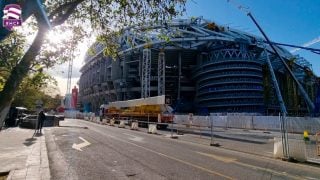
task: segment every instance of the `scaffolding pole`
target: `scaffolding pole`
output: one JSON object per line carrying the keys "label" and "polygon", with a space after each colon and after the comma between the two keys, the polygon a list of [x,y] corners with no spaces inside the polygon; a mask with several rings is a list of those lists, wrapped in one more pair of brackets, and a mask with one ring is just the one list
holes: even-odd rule
{"label": "scaffolding pole", "polygon": [[150,85],[151,67],[151,50],[147,48],[143,50],[142,67],[142,73],[141,88],[141,98],[145,98],[150,97]]}
{"label": "scaffolding pole", "polygon": [[158,96],[163,95],[165,95],[165,54],[164,52],[160,52],[158,58]]}
{"label": "scaffolding pole", "polygon": [[286,116],[287,112],[286,107],[284,103],[282,95],[277,81],[276,76],[273,69],[268,53],[265,49],[264,52],[265,53],[268,67],[271,77],[275,90],[279,104],[281,109],[281,113],[279,117],[280,119],[280,120],[281,140],[283,148],[282,147],[284,157],[289,159],[290,158],[288,140],[287,125]]}

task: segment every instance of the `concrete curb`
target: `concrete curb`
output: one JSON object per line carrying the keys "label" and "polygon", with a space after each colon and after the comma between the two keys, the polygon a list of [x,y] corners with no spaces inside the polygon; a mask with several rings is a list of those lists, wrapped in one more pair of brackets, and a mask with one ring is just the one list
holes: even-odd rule
{"label": "concrete curb", "polygon": [[36,143],[33,145],[27,158],[26,165],[24,169],[18,169],[10,171],[9,175],[7,179],[10,180],[23,180],[21,179],[30,180],[40,179],[43,180],[48,180],[51,178],[47,150],[44,133],[42,136],[38,137]]}

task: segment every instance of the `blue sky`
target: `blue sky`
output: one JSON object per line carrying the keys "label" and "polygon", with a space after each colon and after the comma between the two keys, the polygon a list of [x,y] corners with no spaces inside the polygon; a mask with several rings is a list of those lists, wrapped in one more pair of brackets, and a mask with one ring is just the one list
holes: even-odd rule
{"label": "blue sky", "polygon": [[[272,41],[298,45],[301,45],[314,39],[320,36],[320,0],[235,0],[234,2],[248,7],[261,26]],[[220,24],[227,24],[232,27],[252,33],[261,36],[258,30],[251,20],[243,12],[239,10],[233,5],[227,2],[227,0],[190,0],[187,4],[187,12],[186,16],[202,16],[206,19],[212,20]],[[317,76],[320,76],[320,56],[304,50],[300,50],[295,53],[300,55],[307,59],[312,65],[313,70]],[[320,42],[309,47],[320,48]]]}

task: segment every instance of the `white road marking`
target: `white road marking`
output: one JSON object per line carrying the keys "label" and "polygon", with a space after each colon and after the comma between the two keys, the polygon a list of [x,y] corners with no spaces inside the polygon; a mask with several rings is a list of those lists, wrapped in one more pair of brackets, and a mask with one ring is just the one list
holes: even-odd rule
{"label": "white road marking", "polygon": [[76,149],[77,150],[82,151],[81,147],[82,148],[83,148],[91,144],[91,143],[84,139],[85,138],[79,137],[79,140],[80,138],[83,142],[79,144],[75,144],[75,142],[72,146],[72,148]]}
{"label": "white road marking", "polygon": [[309,177],[304,177],[307,179],[313,180],[317,180],[317,178]]}
{"label": "white road marking", "polygon": [[237,159],[234,159],[226,157],[219,156],[211,154],[204,153],[202,152],[197,152],[197,151],[195,152],[204,156],[210,157],[217,160],[222,161],[226,163],[231,163],[246,167],[256,170],[258,170],[266,172],[277,175],[282,176],[289,177],[289,178],[298,180],[303,179],[303,177],[295,175],[288,174],[287,172],[281,172],[274,170],[262,167],[252,165],[244,163],[237,161]]}
{"label": "white road marking", "polygon": [[[168,138],[172,138],[171,137],[171,134],[167,134],[165,135],[164,136],[164,137]],[[185,135],[174,134],[172,136],[180,137]]]}
{"label": "white road marking", "polygon": [[[233,180],[234,178],[231,177],[218,172],[213,170],[210,170],[200,166],[193,163],[182,160],[169,155],[164,154],[154,150],[148,148],[143,146],[141,146],[132,142],[124,140],[124,139],[117,138],[114,136],[108,134],[104,134],[102,135],[107,136],[119,141],[132,145],[145,150],[156,154],[160,156],[162,156],[175,161],[188,165],[192,167],[196,168],[214,175],[217,175],[223,177],[227,179],[229,179]],[[124,132],[123,134],[125,134]],[[129,135],[130,137],[130,134]]]}
{"label": "white road marking", "polygon": [[216,160],[217,160],[227,163],[233,162],[237,160],[237,159],[227,157],[221,156],[219,154],[219,156],[212,154],[205,153],[201,152],[195,152],[204,156],[210,157]]}
{"label": "white road marking", "polygon": [[263,153],[268,154],[272,154],[273,156],[273,152],[266,151]]}
{"label": "white road marking", "polygon": [[129,139],[133,141],[142,142],[143,140],[143,138],[138,136],[133,135],[128,133],[124,133],[123,134],[131,137]]}

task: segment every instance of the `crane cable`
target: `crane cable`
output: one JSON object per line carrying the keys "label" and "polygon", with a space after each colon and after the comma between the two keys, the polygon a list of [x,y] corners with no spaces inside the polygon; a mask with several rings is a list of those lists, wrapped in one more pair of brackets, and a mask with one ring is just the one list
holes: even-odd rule
{"label": "crane cable", "polygon": [[[309,42],[306,43],[301,46],[291,45],[281,43],[277,43],[271,42],[272,44],[281,45],[279,46],[284,46],[295,47],[295,49],[293,49],[289,52],[293,53],[302,49],[311,51],[311,52],[316,54],[320,54],[320,49],[311,48],[307,48],[312,45],[320,42],[320,36],[314,39]],[[227,2],[231,4],[241,11],[243,12],[248,16],[250,16],[250,8],[239,3],[234,0],[227,0]]]}

